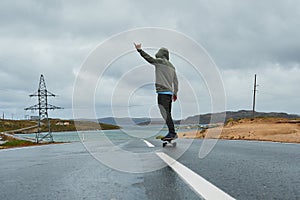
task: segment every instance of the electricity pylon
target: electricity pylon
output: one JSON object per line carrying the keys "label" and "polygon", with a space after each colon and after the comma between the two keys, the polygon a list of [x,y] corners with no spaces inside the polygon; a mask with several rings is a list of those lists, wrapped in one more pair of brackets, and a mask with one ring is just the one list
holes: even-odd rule
{"label": "electricity pylon", "polygon": [[[48,103],[48,96],[53,97],[57,96],[56,95],[48,91],[47,92],[46,84],[44,78],[45,77],[41,74],[40,78],[38,91],[35,93],[28,96],[33,97],[37,96],[38,98],[38,104],[32,106],[24,109],[25,110],[38,110],[39,112],[38,127],[36,135],[36,142],[38,143],[41,141],[46,140],[50,142],[53,142],[53,138],[51,130],[50,121],[48,117],[48,110],[63,109],[63,108],[49,104]],[[41,125],[43,120],[45,120],[48,126],[48,133],[42,133],[41,130]]]}

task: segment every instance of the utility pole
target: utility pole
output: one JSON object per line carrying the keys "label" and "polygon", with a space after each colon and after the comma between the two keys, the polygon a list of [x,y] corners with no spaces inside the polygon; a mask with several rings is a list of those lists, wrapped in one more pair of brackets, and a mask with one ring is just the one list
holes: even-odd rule
{"label": "utility pole", "polygon": [[[47,92],[46,86],[45,79],[44,81],[44,77],[41,73],[39,84],[39,87],[37,92],[31,95],[28,96],[32,97],[37,96],[38,98],[38,104],[32,106],[24,109],[25,110],[37,110],[39,111],[38,128],[36,135],[36,142],[39,143],[40,141],[47,140],[50,142],[53,142],[53,138],[52,133],[50,127],[50,121],[48,117],[48,110],[60,109],[64,109],[63,108],[55,106],[48,104],[48,96],[53,97],[57,96],[56,95],[48,91]],[[41,133],[41,128],[42,120],[46,120],[48,127],[48,133],[44,134]]]}
{"label": "utility pole", "polygon": [[257,87],[258,85],[256,83],[256,76],[257,76],[255,73],[254,82],[253,97],[253,102],[252,115],[252,119],[254,119],[255,115],[255,109],[256,97]]}
{"label": "utility pole", "polygon": [[1,117],[1,127],[0,128],[1,128],[0,132],[3,132],[4,130],[4,118]]}

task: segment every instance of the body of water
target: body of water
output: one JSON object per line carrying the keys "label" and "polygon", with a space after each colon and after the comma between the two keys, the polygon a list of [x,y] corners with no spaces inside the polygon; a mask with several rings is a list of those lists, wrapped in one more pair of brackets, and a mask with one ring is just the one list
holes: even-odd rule
{"label": "body of water", "polygon": [[[54,141],[59,142],[78,142],[83,140],[86,141],[91,141],[105,137],[107,137],[112,140],[126,140],[136,138],[151,138],[155,137],[159,135],[166,135],[167,131],[166,132],[166,128],[160,126],[142,127],[135,127],[129,126],[131,127],[123,127],[122,129],[114,130],[106,130],[86,131],[82,131],[60,132],[52,132],[53,137]],[[15,134],[22,137],[31,138],[35,138],[37,134],[34,133],[30,134]]]}

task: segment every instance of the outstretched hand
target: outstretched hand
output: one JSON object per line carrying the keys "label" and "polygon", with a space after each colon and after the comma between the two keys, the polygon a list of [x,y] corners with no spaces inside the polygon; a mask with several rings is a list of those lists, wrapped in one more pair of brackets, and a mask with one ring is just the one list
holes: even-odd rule
{"label": "outstretched hand", "polygon": [[134,43],[135,47],[137,50],[141,49],[141,43],[138,44]]}

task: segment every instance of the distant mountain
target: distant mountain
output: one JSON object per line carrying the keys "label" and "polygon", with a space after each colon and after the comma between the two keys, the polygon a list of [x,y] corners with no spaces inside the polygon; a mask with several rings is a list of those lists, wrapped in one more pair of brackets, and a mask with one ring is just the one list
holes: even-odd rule
{"label": "distant mountain", "polygon": [[[224,122],[224,118],[225,118],[225,122],[229,119],[231,118],[235,120],[241,118],[251,118],[252,116],[252,111],[250,110],[240,110],[238,111],[231,111],[216,113],[211,114],[211,113],[197,115],[188,117],[188,118],[180,120],[174,120],[175,125],[176,124],[209,124],[220,123]],[[137,125],[159,125],[164,124],[164,122],[162,118],[131,118],[125,117],[121,118],[107,117],[106,118],[102,118],[98,119],[98,122],[108,124],[116,125],[120,126]],[[287,119],[295,118],[299,118],[300,116],[298,115],[290,114],[279,112],[255,112],[255,117],[268,117],[289,118]],[[210,121],[212,116],[213,116],[214,121]]]}
{"label": "distant mountain", "polygon": [[[160,125],[165,124],[164,120],[161,118],[152,118],[147,121],[140,123],[136,124],[141,126],[150,125]],[[176,123],[175,120],[174,123]]]}
{"label": "distant mountain", "polygon": [[[211,114],[211,113],[199,115],[192,116],[180,121],[181,124],[202,124],[217,123],[224,122],[221,120],[225,118],[225,122],[229,119],[231,118],[235,120],[241,118],[251,118],[252,116],[252,111],[250,110],[242,110],[238,111],[230,111],[218,113],[215,113]],[[300,116],[292,114],[273,112],[265,113],[267,112],[255,112],[255,117],[269,117],[288,118],[288,119],[295,118],[299,118]],[[212,123],[211,120],[212,115],[214,117],[214,121]]]}
{"label": "distant mountain", "polygon": [[154,120],[155,121],[161,120],[162,119],[150,118],[131,118],[125,117],[121,118],[107,117],[105,118],[101,118],[97,120],[101,123],[103,123],[117,125],[119,126],[134,125],[146,123]]}

